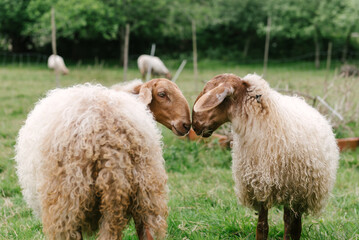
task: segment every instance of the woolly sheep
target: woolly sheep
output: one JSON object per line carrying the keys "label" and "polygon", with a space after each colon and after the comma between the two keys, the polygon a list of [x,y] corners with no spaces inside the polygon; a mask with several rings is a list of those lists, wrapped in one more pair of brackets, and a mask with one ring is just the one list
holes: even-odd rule
{"label": "woolly sheep", "polygon": [[144,80],[148,70],[150,66],[151,70],[152,75],[157,76],[164,76],[168,79],[171,79],[172,77],[169,71],[164,64],[159,58],[155,56],[145,55],[141,55],[137,60],[138,67],[141,73],[142,77]]}
{"label": "woolly sheep", "polygon": [[[168,214],[167,203],[167,180],[161,146],[161,135],[157,128],[152,113],[156,117],[156,112],[150,111],[152,102],[158,105],[172,105],[164,98],[154,95],[158,90],[155,84],[161,86],[162,81],[156,80],[138,86],[139,90],[138,97],[123,91],[116,91],[97,85],[79,85],[65,89],[56,89],[49,92],[46,97],[38,102],[19,132],[16,147],[17,172],[23,195],[27,203],[38,217],[42,219],[44,233],[51,239],[82,239],[82,232],[90,233],[99,228],[98,239],[121,239],[122,231],[132,216],[134,220],[139,239],[164,238],[167,226],[166,219]],[[170,82],[170,87],[159,89],[172,99],[178,111],[160,120],[167,125],[176,122],[190,125],[190,116],[188,104],[174,83]],[[187,134],[188,129],[178,125],[174,132],[178,135]]]}
{"label": "woolly sheep", "polygon": [[64,62],[63,58],[61,56],[52,54],[48,59],[48,68],[53,69],[58,72],[65,75],[69,73],[69,71]]}
{"label": "woolly sheep", "polygon": [[316,110],[297,97],[284,96],[269,87],[268,83],[259,76],[254,74],[249,74],[242,79],[232,74],[223,74],[215,77],[206,84],[203,91],[199,95],[193,108],[192,125],[197,134],[207,138],[222,124],[228,121],[232,122],[233,144],[232,156],[233,160],[232,168],[236,194],[242,204],[259,212],[257,229],[256,233],[257,239],[266,239],[268,234],[268,224],[267,219],[268,209],[275,205],[284,205],[284,218],[285,226],[284,239],[299,239],[301,234],[301,216],[305,213],[318,214],[324,206],[327,199],[333,187],[335,180],[339,154],[332,128],[326,119]]}
{"label": "woolly sheep", "polygon": [[354,65],[345,64],[341,66],[340,71],[340,76],[343,77],[354,77],[359,76],[359,69]]}

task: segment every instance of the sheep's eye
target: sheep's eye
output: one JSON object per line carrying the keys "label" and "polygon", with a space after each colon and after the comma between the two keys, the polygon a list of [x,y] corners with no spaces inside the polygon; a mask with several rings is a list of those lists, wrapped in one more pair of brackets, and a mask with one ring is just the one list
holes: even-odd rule
{"label": "sheep's eye", "polygon": [[162,98],[166,96],[166,93],[164,92],[160,92],[159,91],[158,96]]}

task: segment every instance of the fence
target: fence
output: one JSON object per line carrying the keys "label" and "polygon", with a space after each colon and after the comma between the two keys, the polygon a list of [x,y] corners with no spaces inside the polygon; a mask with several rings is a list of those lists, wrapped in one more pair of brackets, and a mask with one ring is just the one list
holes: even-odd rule
{"label": "fence", "polygon": [[[359,101],[357,95],[357,89],[359,89],[359,82],[357,78],[340,79],[339,75],[342,62],[340,61],[341,51],[337,49],[331,52],[334,60],[329,59],[326,50],[320,53],[321,64],[320,71],[316,70],[314,61],[315,57],[315,53],[308,53],[298,56],[287,58],[275,59],[271,59],[269,54],[268,66],[270,70],[267,74],[269,80],[275,78],[275,83],[272,87],[285,92],[296,90],[302,93],[311,95],[315,99],[323,99],[329,103],[331,110],[322,103],[318,102],[314,104],[325,114],[330,116],[331,119],[337,126],[358,120],[359,114]],[[218,65],[214,59],[204,59],[199,55],[199,77],[198,82],[204,83],[216,74],[219,74],[227,68],[240,76],[253,72],[262,73],[263,67],[263,59],[239,59],[236,61],[219,61]],[[22,67],[36,65],[47,68],[47,61],[48,55],[37,53],[14,53],[0,52],[0,68],[9,65]],[[120,59],[103,59],[96,58],[77,61],[66,61],[66,63],[75,67],[83,65],[90,66],[115,66],[121,69]],[[200,90],[196,81],[194,85],[187,84],[183,90],[190,102],[192,104]],[[359,68],[359,52],[348,52],[347,59],[350,64],[356,64]],[[184,56],[182,54],[181,59],[173,59],[165,61],[169,66],[170,69],[177,69]],[[194,78],[188,70],[192,68],[193,63],[190,56],[186,56],[188,60],[186,78]],[[129,55],[129,64],[132,69],[136,68],[136,63],[137,55]],[[331,61],[330,72],[328,70],[328,59]],[[206,69],[210,72],[201,71],[201,69]],[[283,64],[286,68],[283,72]],[[337,117],[338,114],[343,117]],[[303,75],[307,71],[307,75]],[[217,65],[219,66],[216,72]]]}
{"label": "fence", "polygon": [[49,57],[43,54],[35,53],[16,53],[0,52],[0,65],[3,65],[10,64],[22,66],[24,65],[43,64],[47,63],[47,58]]}
{"label": "fence", "polygon": [[[47,64],[47,60],[50,54],[48,55],[43,54],[39,53],[18,53],[0,52],[0,65],[5,65],[9,64],[21,66]],[[315,56],[314,52],[307,53],[300,55],[292,57],[284,58],[279,58],[271,59],[269,51],[268,66],[280,64],[285,63],[297,63],[301,61],[303,68],[314,67],[314,60]],[[76,61],[70,60],[65,61],[74,64],[85,63],[89,65],[96,65],[100,63],[107,66],[116,65],[120,65],[120,59],[100,59],[94,56],[93,60],[89,59]],[[257,59],[252,59],[248,58],[246,59],[238,59],[231,61],[240,64],[263,64],[263,58]],[[335,60],[331,62],[335,65],[340,65],[341,63],[339,59],[341,58],[341,49],[332,50],[331,57]],[[347,55],[347,61],[350,62],[359,63],[359,52],[350,51]],[[328,52],[323,50],[320,54],[321,65],[326,67],[326,62],[328,58]],[[130,66],[134,67],[134,63],[138,56],[139,55],[129,55]],[[191,56],[187,56],[188,62],[192,64]],[[200,55],[198,58],[202,60],[207,58]],[[217,60],[216,58],[211,60]]]}

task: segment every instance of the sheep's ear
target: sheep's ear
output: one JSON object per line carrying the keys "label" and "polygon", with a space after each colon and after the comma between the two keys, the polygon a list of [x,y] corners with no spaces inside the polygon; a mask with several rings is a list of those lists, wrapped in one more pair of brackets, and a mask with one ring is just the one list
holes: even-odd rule
{"label": "sheep's ear", "polygon": [[139,97],[140,101],[141,101],[146,105],[150,104],[152,100],[152,88],[144,84],[143,84],[139,90]]}
{"label": "sheep's ear", "polygon": [[132,89],[132,93],[135,94],[139,94],[140,90],[143,85],[144,84],[141,84],[136,86]]}
{"label": "sheep's ear", "polygon": [[222,84],[217,87],[204,94],[204,95],[200,97],[194,106],[194,111],[197,112],[201,112],[206,111],[212,109],[222,103],[225,98],[230,95],[233,94],[234,90],[233,87],[226,84]]}

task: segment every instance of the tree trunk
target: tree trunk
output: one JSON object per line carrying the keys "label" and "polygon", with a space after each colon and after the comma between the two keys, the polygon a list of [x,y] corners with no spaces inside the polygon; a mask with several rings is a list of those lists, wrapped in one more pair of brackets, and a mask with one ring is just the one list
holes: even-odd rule
{"label": "tree trunk", "polygon": [[350,42],[352,31],[353,27],[351,27],[348,32],[347,36],[346,37],[345,43],[343,49],[342,56],[342,60],[341,58],[342,63],[346,63],[348,50]]}
{"label": "tree trunk", "polygon": [[268,17],[267,20],[266,36],[265,47],[264,58],[263,75],[264,76],[266,75],[268,60],[269,49],[270,39],[271,23],[271,17]]}
{"label": "tree trunk", "polygon": [[327,55],[327,59],[326,70],[329,71],[331,63],[332,47],[332,42],[329,42],[328,45]]}
{"label": "tree trunk", "polygon": [[327,79],[328,79],[331,63],[332,51],[332,42],[329,42],[328,45],[327,55],[326,72],[325,80],[324,85],[324,93],[327,93],[328,87]]}
{"label": "tree trunk", "polygon": [[318,41],[315,41],[315,67],[318,69],[320,66],[320,46]]}
{"label": "tree trunk", "polygon": [[124,62],[123,66],[124,72],[123,81],[127,81],[127,77],[128,61],[128,55],[129,41],[130,29],[130,25],[128,24],[126,24],[125,40],[124,47]]}
{"label": "tree trunk", "polygon": [[247,57],[250,45],[251,39],[250,35],[246,40],[245,43],[243,53],[243,58],[245,59]]}
{"label": "tree trunk", "polygon": [[319,38],[320,40],[319,34],[317,29],[316,28],[314,35],[315,51],[315,67],[318,69],[320,66],[320,45]]}
{"label": "tree trunk", "polygon": [[125,41],[125,27],[121,27],[119,33],[118,32],[119,36],[120,50],[120,65],[122,65],[123,67],[124,61],[124,57]]}
{"label": "tree trunk", "polygon": [[52,49],[52,53],[55,55],[57,55],[56,38],[56,27],[55,14],[55,10],[52,6],[51,13],[51,26],[52,32],[51,37]]}
{"label": "tree trunk", "polygon": [[196,83],[196,90],[197,88],[197,80],[198,76],[197,61],[197,49],[196,32],[196,25],[195,20],[192,19],[192,35],[193,53],[193,62],[194,72],[194,76]]}

